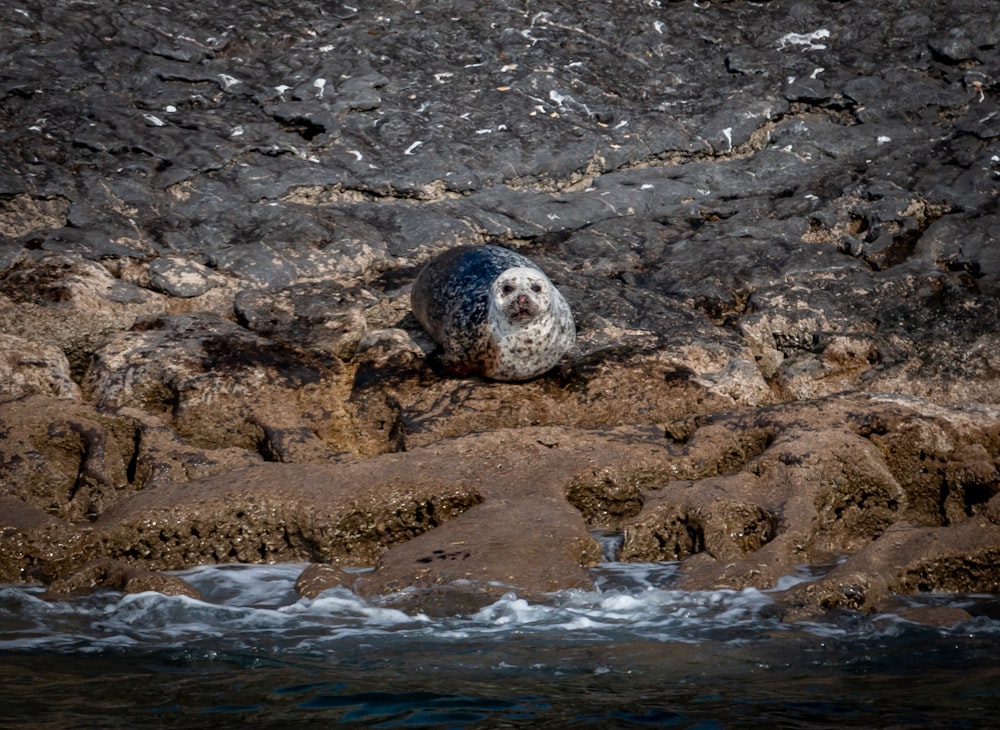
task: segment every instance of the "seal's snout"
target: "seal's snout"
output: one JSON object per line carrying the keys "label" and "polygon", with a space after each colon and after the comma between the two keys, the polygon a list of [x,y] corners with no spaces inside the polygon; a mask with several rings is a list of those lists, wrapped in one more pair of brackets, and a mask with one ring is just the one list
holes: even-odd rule
{"label": "seal's snout", "polygon": [[537,304],[532,298],[525,294],[521,293],[512,300],[508,309],[508,316],[511,321],[523,321],[534,317],[539,313],[539,308]]}

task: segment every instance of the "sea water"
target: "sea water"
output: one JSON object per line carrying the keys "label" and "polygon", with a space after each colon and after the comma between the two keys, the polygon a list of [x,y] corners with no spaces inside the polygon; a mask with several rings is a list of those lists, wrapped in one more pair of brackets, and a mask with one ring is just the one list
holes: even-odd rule
{"label": "sea water", "polygon": [[[985,596],[922,596],[918,601],[965,606],[976,618],[948,629],[921,626],[890,615],[837,614],[813,623],[783,624],[771,594],[755,590],[687,592],[670,588],[677,571],[673,564],[605,564],[594,570],[596,590],[559,592],[543,602],[530,602],[512,593],[474,613],[444,618],[407,614],[337,588],[307,600],[293,592],[302,565],[200,567],[179,573],[202,592],[203,600],[149,593],[126,595],[106,591],[66,601],[44,601],[37,586],[0,585],[0,727],[288,727],[467,728],[472,727],[871,728],[994,727],[1000,723],[1000,624],[996,599]],[[805,569],[780,586],[816,577]]]}

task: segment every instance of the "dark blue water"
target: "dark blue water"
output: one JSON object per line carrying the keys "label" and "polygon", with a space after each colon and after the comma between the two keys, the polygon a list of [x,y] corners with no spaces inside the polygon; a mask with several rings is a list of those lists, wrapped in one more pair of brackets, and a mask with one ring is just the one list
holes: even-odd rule
{"label": "dark blue water", "polygon": [[408,615],[370,603],[340,589],[311,600],[297,598],[292,585],[302,565],[204,567],[183,574],[205,594],[205,601],[149,593],[130,596],[107,593],[56,603],[42,602],[35,587],[0,586],[0,727],[284,727],[465,728],[476,727],[861,728],[996,728],[1000,710],[1000,623],[993,598],[928,596],[921,600],[955,603],[983,615],[948,630],[922,626],[891,616],[842,615],[811,624],[783,625],[768,594],[753,590],[689,593],[668,589],[672,565],[605,566],[599,572],[601,590],[559,594],[546,604],[532,604],[510,595],[475,614],[443,619]]}

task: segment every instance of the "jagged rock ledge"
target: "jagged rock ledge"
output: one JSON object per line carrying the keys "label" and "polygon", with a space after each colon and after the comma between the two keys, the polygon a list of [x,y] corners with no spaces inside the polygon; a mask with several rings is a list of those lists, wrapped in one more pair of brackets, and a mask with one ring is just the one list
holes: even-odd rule
{"label": "jagged rock ledge", "polygon": [[[161,8],[127,1],[107,8],[25,0],[0,10],[2,56],[19,59],[0,86],[0,580],[44,582],[52,595],[100,584],[122,590],[193,591],[166,570],[208,561],[307,561],[299,587],[307,595],[338,584],[418,609],[463,610],[510,588],[531,596],[590,583],[586,568],[599,558],[591,529],[621,530],[623,560],[680,560],[684,587],[768,587],[801,564],[828,566],[824,577],[789,588],[781,599],[789,620],[839,608],[878,611],[896,591],[993,591],[997,549],[1000,261],[996,244],[1000,135],[997,110],[1000,22],[971,0],[936,6],[909,0],[886,5],[804,0],[777,12],[771,3],[651,3],[603,8],[558,2],[540,12],[453,0],[423,6],[240,2],[224,17],[191,0]],[[409,311],[408,286],[426,258],[460,242],[505,244],[535,258],[568,298],[579,325],[578,345],[554,372],[521,385],[446,378]]]}

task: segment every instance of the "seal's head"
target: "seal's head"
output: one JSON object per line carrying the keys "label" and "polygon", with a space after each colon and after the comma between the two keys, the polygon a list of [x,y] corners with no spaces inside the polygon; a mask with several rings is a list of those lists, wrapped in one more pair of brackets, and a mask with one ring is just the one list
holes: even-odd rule
{"label": "seal's head", "polygon": [[551,308],[551,291],[552,285],[544,273],[536,269],[525,267],[512,267],[500,274],[491,285],[491,306],[497,316],[513,325],[525,325],[546,314]]}

